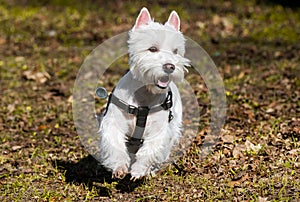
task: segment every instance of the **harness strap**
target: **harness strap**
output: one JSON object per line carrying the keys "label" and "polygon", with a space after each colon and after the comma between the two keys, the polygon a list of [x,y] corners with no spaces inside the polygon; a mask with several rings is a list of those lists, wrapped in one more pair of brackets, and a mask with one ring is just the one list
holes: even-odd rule
{"label": "harness strap", "polygon": [[[168,110],[171,108],[173,104],[172,99],[172,94],[171,90],[169,90],[165,100],[162,104],[156,105],[150,108],[147,106],[138,106],[138,107],[131,105],[128,104],[124,101],[116,97],[112,92],[109,97],[107,109],[110,103],[112,103],[127,113],[131,114],[136,116],[136,124],[133,132],[131,136],[127,137],[129,138],[127,143],[128,151],[135,154],[143,143],[143,139],[142,138],[144,133],[147,120],[147,116],[151,113],[157,112],[161,110]],[[174,118],[170,109],[169,116],[169,122]]]}
{"label": "harness strap", "polygon": [[147,106],[142,106],[136,107],[132,105],[127,104],[126,102],[116,97],[112,92],[109,97],[108,104],[112,103],[114,104],[124,111],[128,113],[133,115],[138,116],[139,112],[141,115],[144,114],[148,109],[148,112],[146,116],[151,113],[157,112],[161,110],[167,110],[171,108],[173,104],[172,99],[172,91],[168,91],[168,92],[167,96],[165,100],[162,104],[156,105],[150,108]]}

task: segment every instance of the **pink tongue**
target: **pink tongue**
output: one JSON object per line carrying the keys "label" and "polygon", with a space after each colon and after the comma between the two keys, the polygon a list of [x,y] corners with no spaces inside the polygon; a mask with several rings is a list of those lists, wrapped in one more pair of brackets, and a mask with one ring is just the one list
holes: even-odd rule
{"label": "pink tongue", "polygon": [[166,77],[163,77],[159,79],[157,84],[162,87],[167,87],[169,83],[169,79],[166,75]]}

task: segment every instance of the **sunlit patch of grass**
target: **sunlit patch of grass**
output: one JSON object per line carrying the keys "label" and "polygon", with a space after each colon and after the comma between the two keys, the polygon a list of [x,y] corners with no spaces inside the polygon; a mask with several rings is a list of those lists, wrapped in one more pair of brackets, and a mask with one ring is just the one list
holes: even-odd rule
{"label": "sunlit patch of grass", "polygon": [[298,32],[300,28],[299,22],[295,21],[291,23],[291,18],[298,18],[297,13],[289,12],[289,8],[284,8],[279,5],[271,8],[270,10],[269,8],[263,13],[257,16],[257,13],[253,13],[249,19],[247,19],[247,25],[244,25],[245,29],[254,28],[248,31],[249,35],[255,39],[263,41],[270,41],[277,40],[284,41],[290,43],[294,43],[300,40]]}

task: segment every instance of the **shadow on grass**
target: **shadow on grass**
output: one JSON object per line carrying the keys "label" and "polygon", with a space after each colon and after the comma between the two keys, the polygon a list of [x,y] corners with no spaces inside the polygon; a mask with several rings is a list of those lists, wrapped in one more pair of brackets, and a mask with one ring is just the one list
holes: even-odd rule
{"label": "shadow on grass", "polygon": [[58,160],[52,162],[53,166],[57,168],[60,172],[64,173],[66,182],[71,184],[80,185],[82,184],[89,188],[89,190],[97,190],[99,196],[107,197],[111,197],[111,188],[105,187],[104,183],[110,184],[117,181],[116,189],[122,193],[129,193],[142,184],[143,184],[144,180],[139,180],[135,182],[130,181],[130,176],[128,175],[123,179],[119,180],[111,178],[111,172],[108,172],[104,167],[99,164],[99,162],[89,155],[77,162],[69,162]]}

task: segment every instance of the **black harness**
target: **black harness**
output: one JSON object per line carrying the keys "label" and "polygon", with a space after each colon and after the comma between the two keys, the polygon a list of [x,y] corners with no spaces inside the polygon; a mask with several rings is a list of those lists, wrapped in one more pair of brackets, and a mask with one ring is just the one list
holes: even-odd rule
{"label": "black harness", "polygon": [[147,117],[149,114],[157,112],[161,110],[169,110],[169,115],[168,119],[169,123],[173,118],[173,115],[171,110],[169,109],[171,108],[173,104],[172,97],[172,92],[173,91],[169,90],[166,97],[164,102],[161,104],[150,107],[146,106],[138,106],[138,107],[131,105],[128,104],[124,101],[115,96],[112,91],[109,97],[107,106],[106,110],[104,114],[105,115],[107,111],[110,104],[112,103],[127,113],[136,116],[136,124],[133,132],[132,135],[128,136],[128,141],[126,144],[127,148],[130,153],[136,153],[143,143],[143,135],[145,130],[147,119]]}

